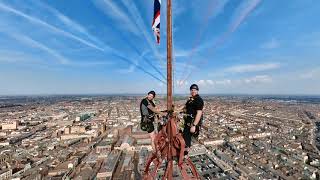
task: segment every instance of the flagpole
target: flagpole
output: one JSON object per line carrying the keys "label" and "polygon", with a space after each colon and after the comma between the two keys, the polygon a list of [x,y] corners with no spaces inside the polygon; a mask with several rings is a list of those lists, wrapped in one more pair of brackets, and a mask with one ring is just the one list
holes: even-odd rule
{"label": "flagpole", "polygon": [[171,6],[172,8],[171,0],[167,0],[167,106],[168,112],[172,112],[173,110],[173,106],[172,87],[172,47],[172,11]]}
{"label": "flagpole", "polygon": [[174,123],[173,119],[173,113],[172,115],[173,109],[173,104],[172,89],[173,91],[172,84],[172,7],[172,1],[171,0],[167,0],[167,106],[169,118],[170,119],[168,125],[167,123],[168,132],[167,130],[168,136],[168,140],[169,140],[167,157],[168,163],[166,171],[166,176],[168,180],[172,180],[174,178],[172,177],[173,171],[173,154],[172,149],[174,148],[173,145],[172,141],[173,141],[172,123]]}
{"label": "flagpole", "polygon": [[[189,158],[186,159],[188,163],[184,161],[185,142],[181,133],[178,131],[176,123],[176,117],[173,113],[174,110],[173,105],[173,94],[172,61],[172,0],[167,0],[167,100],[168,120],[165,126],[160,130],[156,136],[154,141],[156,149],[156,153],[153,153],[146,163],[144,179],[154,179],[157,175],[157,171],[161,166],[164,157],[166,156],[166,166],[165,172],[162,179],[173,180],[173,169],[174,171],[173,162],[178,158],[177,162],[183,179],[200,179],[198,174],[194,166]],[[159,5],[162,2],[159,0],[155,0],[155,8],[154,23],[156,18],[159,18]],[[152,173],[150,173],[150,166],[153,161],[154,163],[154,169]],[[187,169],[191,170],[192,176],[187,173]],[[159,41],[159,32],[156,32],[158,43]],[[160,28],[159,19],[157,21],[158,30]]]}

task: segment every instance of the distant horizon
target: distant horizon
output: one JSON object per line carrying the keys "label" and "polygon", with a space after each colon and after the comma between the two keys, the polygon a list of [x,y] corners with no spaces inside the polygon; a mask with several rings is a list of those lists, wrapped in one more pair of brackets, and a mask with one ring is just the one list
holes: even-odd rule
{"label": "distant horizon", "polygon": [[[68,94],[59,93],[55,94],[0,94],[0,97],[14,97],[33,96],[40,96],[38,97],[47,96],[143,96],[147,94],[143,93],[82,93],[76,94],[78,93],[72,94]],[[301,96],[316,97],[320,97],[320,94],[262,94],[264,93],[258,94],[254,94],[236,93],[198,93],[202,96],[297,96],[297,97]],[[173,95],[180,96],[187,96],[190,94],[184,93],[177,93]],[[166,96],[166,94],[164,94],[160,93],[162,94],[157,94],[157,96]]]}

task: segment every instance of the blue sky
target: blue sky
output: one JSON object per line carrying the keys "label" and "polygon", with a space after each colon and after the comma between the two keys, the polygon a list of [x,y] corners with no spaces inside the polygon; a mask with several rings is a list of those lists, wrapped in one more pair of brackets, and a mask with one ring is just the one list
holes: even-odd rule
{"label": "blue sky", "polygon": [[[162,0],[161,19],[161,44],[157,46],[151,29],[153,0],[95,0],[89,1],[65,0],[0,0],[0,94],[71,94],[94,93],[144,93],[151,89],[161,93],[166,93],[166,87],[160,80],[164,81],[166,57],[166,29],[165,5],[166,1]],[[199,83],[201,93],[227,93],[264,94],[320,94],[320,24],[318,18],[320,14],[320,0],[205,0],[173,0],[173,28],[175,65],[174,66],[174,93],[187,93],[191,83]]]}

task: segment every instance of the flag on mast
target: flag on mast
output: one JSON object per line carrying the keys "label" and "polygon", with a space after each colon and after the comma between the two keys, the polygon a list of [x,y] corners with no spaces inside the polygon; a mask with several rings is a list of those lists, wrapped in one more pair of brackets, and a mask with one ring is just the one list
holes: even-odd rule
{"label": "flag on mast", "polygon": [[158,44],[160,44],[160,14],[161,0],[154,0],[154,15],[153,19],[152,28],[154,32],[155,37]]}

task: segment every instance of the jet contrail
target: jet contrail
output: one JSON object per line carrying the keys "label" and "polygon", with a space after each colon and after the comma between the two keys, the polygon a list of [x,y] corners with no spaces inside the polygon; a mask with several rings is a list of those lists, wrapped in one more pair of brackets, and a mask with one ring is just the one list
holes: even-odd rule
{"label": "jet contrail", "polygon": [[[228,0],[220,1],[216,1],[212,0],[212,1],[207,7],[206,15],[204,17],[202,24],[203,25],[202,28],[200,28],[195,39],[194,38],[193,45],[191,51],[188,55],[188,58],[183,69],[183,71],[180,78],[180,82],[183,78],[183,76],[187,71],[187,65],[190,65],[193,56],[196,51],[196,48],[200,42],[202,36],[209,23],[209,19],[218,15],[223,9],[228,2]],[[211,13],[214,12],[214,13],[212,16]],[[215,11],[216,10],[218,11]]]}
{"label": "jet contrail", "polygon": [[[252,11],[256,9],[256,7],[260,4],[261,0],[252,0],[248,2],[246,0],[245,4],[246,6],[242,9],[241,9],[239,14],[236,19],[232,22],[227,31],[218,39],[216,43],[214,43],[212,47],[208,52],[214,52],[217,47],[225,42],[233,32],[235,32],[238,28],[244,21]],[[182,82],[181,84],[189,78],[191,74],[191,72],[189,72],[184,80],[180,81]],[[204,64],[208,62],[208,60],[203,60],[205,61],[199,61],[200,65]]]}
{"label": "jet contrail", "polygon": [[6,5],[2,3],[0,3],[0,9],[10,12],[16,15],[24,18],[35,24],[37,24],[45,27],[57,33],[59,33],[67,37],[71,38],[88,46],[98,50],[101,51],[105,51],[104,49],[99,47],[94,44],[83,39],[70,33],[58,28],[39,19],[26,14],[20,11]]}

